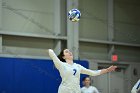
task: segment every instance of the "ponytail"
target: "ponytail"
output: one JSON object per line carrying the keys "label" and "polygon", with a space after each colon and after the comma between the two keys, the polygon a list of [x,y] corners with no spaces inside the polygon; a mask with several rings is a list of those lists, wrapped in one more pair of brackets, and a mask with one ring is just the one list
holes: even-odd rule
{"label": "ponytail", "polygon": [[65,62],[66,62],[64,58],[63,59],[64,55],[64,50],[66,49],[63,49],[57,57],[58,57],[60,61]]}

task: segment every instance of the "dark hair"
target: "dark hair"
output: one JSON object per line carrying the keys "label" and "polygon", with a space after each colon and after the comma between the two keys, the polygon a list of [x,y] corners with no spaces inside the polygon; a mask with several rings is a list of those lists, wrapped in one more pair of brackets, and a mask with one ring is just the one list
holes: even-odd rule
{"label": "dark hair", "polygon": [[91,80],[92,79],[88,76],[84,76],[86,77],[82,78],[82,81],[85,81],[87,77],[88,78]]}
{"label": "dark hair", "polygon": [[65,62],[66,62],[64,58],[63,59],[64,54],[64,50],[66,49],[63,49],[57,57],[58,57],[60,61]]}

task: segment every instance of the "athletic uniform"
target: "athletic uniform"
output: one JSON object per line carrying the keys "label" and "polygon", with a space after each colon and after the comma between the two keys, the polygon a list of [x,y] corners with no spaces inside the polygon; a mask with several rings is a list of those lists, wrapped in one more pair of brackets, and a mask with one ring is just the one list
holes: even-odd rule
{"label": "athletic uniform", "polygon": [[78,64],[74,63],[71,65],[65,62],[61,62],[58,58],[53,51],[54,50],[49,49],[49,55],[52,59],[57,69],[59,70],[61,78],[62,78],[62,81],[59,87],[58,92],[59,93],[81,93],[80,87],[79,83],[80,85],[80,76],[81,72],[83,74],[92,75],[90,76],[95,76],[100,75],[101,70],[97,70],[95,71],[87,69],[84,67]]}
{"label": "athletic uniform", "polygon": [[139,79],[132,89],[131,92],[132,93],[140,93],[140,79]]}
{"label": "athletic uniform", "polygon": [[82,87],[81,89],[81,93],[99,93],[99,92],[96,87],[90,86],[88,87]]}

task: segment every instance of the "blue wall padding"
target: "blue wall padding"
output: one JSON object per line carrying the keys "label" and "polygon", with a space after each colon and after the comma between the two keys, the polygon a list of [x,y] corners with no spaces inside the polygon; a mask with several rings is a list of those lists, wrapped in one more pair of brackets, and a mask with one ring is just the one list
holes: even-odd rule
{"label": "blue wall padding", "polygon": [[[61,79],[58,71],[54,66],[53,62],[50,60],[36,59],[32,59],[14,58],[2,58],[1,56],[0,61],[0,93],[57,93],[58,87],[61,82]],[[78,63],[87,68],[89,67],[89,65],[87,61],[76,61],[74,62]],[[81,75],[81,78],[85,76],[86,75]]]}

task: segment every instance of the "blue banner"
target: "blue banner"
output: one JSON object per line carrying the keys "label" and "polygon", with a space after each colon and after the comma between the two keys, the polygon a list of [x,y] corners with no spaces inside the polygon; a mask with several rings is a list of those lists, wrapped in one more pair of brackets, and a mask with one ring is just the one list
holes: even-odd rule
{"label": "blue banner", "polygon": [[[57,93],[58,87],[61,82],[61,78],[57,69],[55,68],[53,63],[52,60],[34,59],[15,58],[0,58],[0,93]],[[75,62],[82,65],[83,66],[87,68],[89,67],[89,65],[87,61],[79,61],[77,60],[73,62]],[[81,75],[81,78],[85,76],[83,75]]]}

